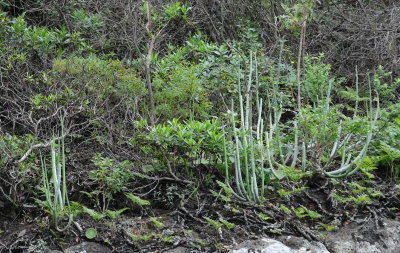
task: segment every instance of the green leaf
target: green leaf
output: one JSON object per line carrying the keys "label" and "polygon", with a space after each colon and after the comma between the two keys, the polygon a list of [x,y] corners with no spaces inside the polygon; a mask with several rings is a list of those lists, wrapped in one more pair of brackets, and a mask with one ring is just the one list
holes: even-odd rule
{"label": "green leaf", "polygon": [[357,193],[361,192],[367,188],[360,185],[356,182],[350,182],[352,183],[348,183],[353,189],[353,193],[357,194]]}
{"label": "green leaf", "polygon": [[97,221],[102,219],[106,216],[105,215],[97,212],[84,206],[82,206],[83,210],[83,212],[84,212],[90,215],[93,219]]}
{"label": "green leaf", "polygon": [[153,232],[149,233],[151,234],[143,235],[139,235],[140,238],[145,242],[146,242],[152,239],[155,235],[155,233]]}
{"label": "green leaf", "polygon": [[329,232],[337,229],[337,228],[336,224],[328,224],[320,223],[321,226],[324,227],[325,230]]}
{"label": "green leaf", "polygon": [[374,178],[374,175],[369,172],[376,169],[377,169],[376,164],[376,162],[372,159],[370,157],[366,156],[362,161],[360,166],[360,170],[370,179]]}
{"label": "green leaf", "polygon": [[304,207],[299,207],[295,209],[293,207],[292,209],[298,218],[300,219],[305,217],[309,215],[308,214],[304,214],[306,211]]}
{"label": "green leaf", "polygon": [[158,228],[164,227],[166,225],[164,223],[160,222],[155,219],[151,217],[150,220],[151,218],[151,220],[156,226]]}
{"label": "green leaf", "polygon": [[96,237],[97,236],[97,232],[95,228],[88,228],[86,231],[85,235],[88,239],[92,239]]}
{"label": "green leaf", "polygon": [[197,244],[194,242],[190,242],[190,245],[195,248],[199,250],[200,252],[201,250],[201,246]]}
{"label": "green leaf", "polygon": [[105,210],[107,213],[111,218],[112,219],[114,220],[115,219],[123,212],[126,210],[130,209],[128,208],[124,208],[116,211],[106,210]]}
{"label": "green leaf", "polygon": [[358,93],[353,89],[349,87],[346,87],[347,90],[341,90],[339,91],[339,95],[343,98],[348,100],[355,101],[358,99],[359,102],[363,101],[367,101],[370,99],[367,97],[360,97]]}
{"label": "green leaf", "polygon": [[283,180],[281,179],[285,178],[286,174],[283,170],[275,170],[275,174],[272,174],[271,177],[275,177],[276,176],[278,180]]}
{"label": "green leaf", "polygon": [[236,225],[233,223],[231,223],[221,218],[218,220],[220,221],[229,229],[231,229],[235,227]]}
{"label": "green leaf", "polygon": [[158,234],[156,235],[165,243],[172,243],[173,241],[176,236],[173,235],[164,237],[162,235]]}
{"label": "green leaf", "polygon": [[220,228],[223,224],[213,220],[207,217],[202,217],[211,224],[213,225],[213,226],[216,230]]}
{"label": "green leaf", "polygon": [[218,197],[220,198],[226,202],[231,202],[231,199],[228,197],[224,195],[220,194],[219,194],[216,192],[210,189],[210,191],[213,195],[214,196],[218,198]]}
{"label": "green leaf", "polygon": [[349,199],[333,193],[333,194],[330,195],[335,198],[337,201],[338,199],[338,202],[342,204],[348,202],[349,200]]}
{"label": "green leaf", "polygon": [[50,203],[47,201],[43,201],[39,199],[35,199],[37,198],[34,199],[36,203],[40,205],[42,207],[46,209],[50,209],[52,208],[51,203]]}
{"label": "green leaf", "polygon": [[226,195],[230,196],[233,192],[233,190],[225,184],[222,182],[218,180],[216,180],[217,184],[222,188],[223,188],[226,194]]}
{"label": "green leaf", "polygon": [[322,217],[322,215],[316,212],[310,210],[303,206],[302,206],[304,209],[308,214],[310,218],[315,219]]}
{"label": "green leaf", "polygon": [[261,219],[265,221],[267,220],[274,219],[270,217],[269,216],[262,213],[259,213],[258,215]]}
{"label": "green leaf", "polygon": [[400,150],[393,147],[384,142],[382,142],[380,146],[381,149],[389,156],[388,158],[393,161],[399,158],[400,158]]}
{"label": "green leaf", "polygon": [[283,189],[279,189],[278,192],[278,193],[281,198],[285,198],[289,196],[289,195],[293,193],[292,191]]}
{"label": "green leaf", "polygon": [[150,205],[150,202],[147,200],[142,199],[130,193],[126,193],[125,196],[130,199],[133,203],[138,204],[140,206]]}
{"label": "green leaf", "polygon": [[128,232],[127,231],[127,235],[131,237],[134,241],[139,241],[141,238],[138,236],[132,234]]}
{"label": "green leaf", "polygon": [[197,239],[196,242],[198,242],[201,246],[205,246],[209,244],[209,243],[200,239]]}
{"label": "green leaf", "polygon": [[300,188],[294,188],[293,191],[294,193],[298,193],[310,187],[302,187]]}
{"label": "green leaf", "polygon": [[368,195],[364,194],[360,196],[359,196],[356,198],[352,196],[350,198],[358,205],[363,203],[368,204],[372,203],[372,200],[370,199]]}
{"label": "green leaf", "polygon": [[80,203],[76,202],[72,202],[72,203],[69,207],[69,212],[74,216],[72,217],[76,217],[83,212],[83,207]]}
{"label": "green leaf", "polygon": [[289,208],[288,208],[282,204],[281,203],[280,207],[285,213],[289,214],[291,212]]}
{"label": "green leaf", "polygon": [[295,167],[280,165],[278,164],[279,167],[283,170],[284,174],[288,176],[289,179],[296,182],[300,180],[302,177],[307,176],[311,176],[311,173],[309,172],[304,172],[299,169],[293,168]]}

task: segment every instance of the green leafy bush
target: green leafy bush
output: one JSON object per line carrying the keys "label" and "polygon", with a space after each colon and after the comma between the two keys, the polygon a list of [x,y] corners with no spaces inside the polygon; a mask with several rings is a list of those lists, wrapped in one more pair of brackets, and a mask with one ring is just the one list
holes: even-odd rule
{"label": "green leafy bush", "polygon": [[76,31],[81,31],[87,33],[92,32],[96,33],[100,33],[100,32],[103,27],[103,21],[97,16],[93,14],[88,14],[85,10],[81,9],[75,9],[71,14],[71,18],[75,27]]}
{"label": "green leafy bush", "polygon": [[167,21],[176,18],[182,18],[186,20],[187,20],[187,14],[191,7],[188,7],[187,1],[185,4],[181,4],[181,2],[176,2],[176,3],[169,5],[168,4],[165,8],[164,15],[164,19]]}
{"label": "green leafy bush", "polygon": [[116,163],[111,159],[106,157],[102,157],[102,154],[98,154],[93,157],[93,162],[98,168],[98,169],[90,171],[89,178],[99,184],[98,190],[101,191],[102,195],[103,208],[102,211],[105,211],[107,207],[109,202],[113,200],[113,194],[119,193],[128,186],[128,181],[133,177],[129,171],[130,163],[127,161],[120,163]]}
{"label": "green leafy bush", "polygon": [[98,154],[93,157],[93,163],[99,168],[96,170],[92,170],[90,173],[90,178],[96,181],[100,181],[104,183],[103,187],[108,187],[111,192],[114,193],[120,192],[127,184],[127,182],[131,177],[128,170],[129,166],[130,165],[128,161],[122,163],[116,164],[112,159],[103,157],[102,158],[101,154]]}
{"label": "green leafy bush", "polygon": [[[18,207],[21,201],[25,201],[24,194],[17,194],[20,193],[27,193],[35,191],[35,185],[37,185],[40,177],[39,158],[38,153],[34,152],[31,152],[26,159],[19,163],[18,160],[22,158],[29,149],[31,145],[36,144],[34,137],[30,134],[22,135],[12,135],[7,132],[0,134],[0,176],[8,183],[3,186],[3,193],[5,198],[12,203],[12,207]],[[18,166],[13,166],[15,164]]]}
{"label": "green leafy bush", "polygon": [[0,11],[0,17],[3,17],[2,24],[2,30],[9,39],[9,41],[15,43],[11,46],[17,47],[21,50],[30,53],[35,52],[46,60],[58,55],[62,55],[65,48],[77,48],[82,51],[87,52],[92,51],[90,45],[83,40],[78,33],[69,33],[64,25],[57,28],[48,28],[45,26],[28,25],[23,15],[10,19],[5,12]]}
{"label": "green leafy bush", "polygon": [[218,120],[204,121],[205,122],[190,120],[184,123],[180,123],[176,118],[171,121],[168,121],[167,124],[160,124],[153,127],[148,135],[143,137],[146,142],[146,149],[153,154],[156,154],[159,160],[169,163],[170,161],[174,161],[174,164],[181,162],[180,163],[190,167],[202,163],[211,163],[215,164],[221,157],[223,153],[223,142],[224,136]]}
{"label": "green leafy bush", "polygon": [[317,57],[311,58],[310,56],[306,56],[304,60],[305,62],[305,76],[303,85],[306,93],[311,103],[316,104],[320,103],[320,102],[324,103],[325,98],[326,100],[327,92],[326,92],[329,88],[329,83],[335,86],[331,88],[333,91],[345,80],[343,79],[335,80],[331,73],[331,65],[323,63],[324,54],[322,53]]}
{"label": "green leafy bush", "polygon": [[371,152],[367,160],[370,161],[370,167],[378,167],[386,171],[388,176],[395,181],[399,181],[400,169],[400,142],[399,144],[400,136],[400,115],[398,114],[400,111],[398,108],[400,105],[396,104],[387,108],[393,112],[383,111],[381,120],[378,123],[382,130],[376,137],[374,145],[374,152]]}
{"label": "green leafy bush", "polygon": [[126,68],[122,62],[118,60],[113,60],[106,57],[103,59],[92,54],[87,57],[72,56],[67,58],[58,58],[54,60],[53,70],[49,72],[47,83],[65,91],[54,92],[56,97],[55,104],[74,105],[74,111],[81,111],[81,115],[92,125],[92,136],[99,142],[103,144],[110,142],[110,131],[106,132],[104,126],[106,125],[110,126],[118,132],[126,132],[133,129],[125,118],[130,117],[134,118],[138,115],[147,115],[146,98],[147,91],[143,82],[138,76],[135,70],[131,68]]}
{"label": "green leafy bush", "polygon": [[[165,57],[154,61],[156,66],[155,71],[156,74],[153,79],[153,84],[156,90],[155,100],[158,104],[157,108],[158,113],[165,116],[186,119],[191,115],[194,119],[205,119],[212,113],[219,115],[227,109],[226,104],[229,104],[232,98],[238,103],[238,94],[241,90],[240,85],[237,84],[237,80],[244,77],[246,69],[240,68],[241,64],[250,64],[250,59],[248,49],[257,50],[261,49],[261,43],[257,46],[251,45],[254,41],[249,38],[255,39],[258,35],[257,30],[245,22],[243,25],[243,30],[245,34],[251,34],[248,39],[243,38],[243,43],[238,43],[234,42],[234,49],[226,43],[219,44],[211,42],[207,36],[198,31],[189,37],[185,46],[178,48],[169,45],[169,50]],[[266,58],[261,50],[257,52],[258,62],[265,63],[271,60]],[[255,85],[266,86],[269,80],[263,74],[260,78],[260,83]],[[263,73],[267,65],[261,67],[260,73]],[[272,73],[268,72],[267,76]]]}
{"label": "green leafy bush", "polygon": [[153,80],[153,85],[155,90],[154,97],[156,105],[156,112],[157,114],[166,118],[178,118],[187,119],[191,117],[203,119],[207,118],[211,105],[208,101],[207,91],[204,86],[202,80],[197,76],[196,72],[197,66],[190,66],[183,64],[175,65],[175,66],[161,76],[156,76]]}
{"label": "green leafy bush", "polygon": [[100,58],[93,54],[90,54],[87,58],[75,56],[68,58],[59,58],[54,61],[52,76],[52,82],[59,81],[63,81],[62,77],[68,76],[71,82],[70,87],[76,94],[86,95],[93,94],[101,100],[105,100],[110,95],[119,99],[123,98],[124,103],[128,106],[131,106],[136,109],[145,92],[144,85],[142,81],[136,76],[136,71],[124,67],[122,62],[117,60],[105,59]]}
{"label": "green leafy bush", "polygon": [[386,72],[382,66],[378,66],[377,70],[374,72],[373,77],[373,83],[377,91],[380,95],[383,103],[384,103],[385,107],[387,106],[391,106],[393,104],[397,102],[396,91],[400,86],[400,78],[397,78],[393,80],[392,72]]}

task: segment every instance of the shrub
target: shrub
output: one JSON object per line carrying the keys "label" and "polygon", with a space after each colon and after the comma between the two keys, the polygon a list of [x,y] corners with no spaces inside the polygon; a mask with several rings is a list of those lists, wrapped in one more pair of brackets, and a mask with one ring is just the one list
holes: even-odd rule
{"label": "shrub", "polygon": [[[96,195],[101,192],[103,205],[101,210],[104,212],[108,206],[109,202],[113,200],[113,195],[120,192],[124,189],[128,187],[128,181],[133,177],[129,170],[129,168],[131,165],[129,161],[125,161],[121,163],[117,163],[111,159],[106,157],[102,157],[102,154],[98,154],[93,157],[92,161],[98,168],[89,172],[89,178],[98,184],[97,190],[93,191],[92,193],[88,193],[88,195]],[[98,204],[100,202],[97,200]]]}
{"label": "shrub", "polygon": [[156,111],[159,116],[163,116],[165,118],[176,118],[187,119],[191,117],[203,119],[207,118],[211,105],[208,101],[208,95],[201,79],[199,79],[196,73],[197,66],[188,66],[181,64],[176,66],[171,70],[162,78],[159,76],[153,80],[155,91],[154,97],[156,105]]}
{"label": "shrub", "polygon": [[[27,200],[26,196],[33,193],[35,190],[35,186],[39,180],[39,158],[37,153],[33,152],[29,153],[27,159],[18,164],[18,160],[26,154],[29,149],[35,142],[34,138],[31,134],[21,135],[12,135],[8,133],[4,133],[0,131],[0,174],[6,184],[0,184],[0,189],[3,197],[4,197],[12,204],[11,213],[14,211],[14,208],[18,207],[22,202]],[[23,194],[17,194],[19,193],[25,193]]]}
{"label": "shrub", "polygon": [[[184,123],[180,123],[176,118],[171,121],[169,121],[164,125],[160,124],[153,127],[148,135],[143,137],[146,141],[146,150],[157,157],[158,160],[168,163],[171,161],[178,166],[180,162],[187,167],[194,167],[194,165],[202,163],[208,163],[215,164],[220,161],[223,153],[223,141],[224,137],[220,123],[218,120],[205,121],[203,122],[190,120]],[[188,171],[190,175],[192,171]]]}
{"label": "shrub", "polygon": [[119,60],[102,59],[92,54],[86,58],[75,56],[65,59],[59,58],[54,61],[53,69],[54,81],[55,81],[61,77],[68,77],[71,81],[71,89],[81,90],[79,93],[83,95],[96,94],[101,101],[104,101],[106,97],[112,95],[119,99],[123,97],[124,103],[135,108],[137,106],[145,91],[143,84],[137,76],[135,71],[131,69],[125,68]]}

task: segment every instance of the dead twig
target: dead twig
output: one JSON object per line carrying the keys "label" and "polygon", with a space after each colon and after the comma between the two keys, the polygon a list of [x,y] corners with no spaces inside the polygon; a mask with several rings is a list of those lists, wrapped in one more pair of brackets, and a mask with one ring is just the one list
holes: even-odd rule
{"label": "dead twig", "polygon": [[170,174],[176,181],[187,184],[191,184],[195,183],[193,181],[181,179],[176,176],[172,170],[172,168],[168,159],[165,153],[166,153],[164,149],[161,146],[160,148],[162,152],[163,156],[163,157],[166,162],[166,164],[168,168]]}

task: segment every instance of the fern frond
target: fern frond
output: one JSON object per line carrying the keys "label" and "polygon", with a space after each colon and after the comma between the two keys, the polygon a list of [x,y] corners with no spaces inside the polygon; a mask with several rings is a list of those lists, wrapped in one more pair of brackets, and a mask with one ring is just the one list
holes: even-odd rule
{"label": "fern frond", "polygon": [[150,202],[147,200],[142,199],[137,196],[134,195],[130,193],[126,193],[125,196],[130,199],[133,203],[138,204],[140,206],[150,205]]}
{"label": "fern frond", "polygon": [[346,87],[346,90],[340,90],[339,93],[340,97],[342,97],[344,99],[352,101],[357,101],[357,97],[358,99],[358,101],[368,101],[369,99],[369,97],[360,97],[357,92],[357,91],[349,87]]}
{"label": "fern frond", "polygon": [[376,156],[372,157],[366,157],[362,160],[360,168],[360,170],[370,178],[370,179],[374,178],[374,175],[371,174],[370,171],[377,169],[376,165],[378,164],[381,158],[381,156]]}
{"label": "fern frond", "polygon": [[228,196],[232,195],[233,191],[233,190],[224,183],[218,180],[216,180],[217,184],[222,188],[223,188],[227,196]]}
{"label": "fern frond", "polygon": [[380,147],[387,155],[390,160],[393,161],[400,158],[400,150],[396,148],[391,146],[384,142],[381,142]]}

